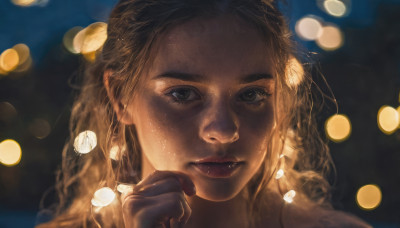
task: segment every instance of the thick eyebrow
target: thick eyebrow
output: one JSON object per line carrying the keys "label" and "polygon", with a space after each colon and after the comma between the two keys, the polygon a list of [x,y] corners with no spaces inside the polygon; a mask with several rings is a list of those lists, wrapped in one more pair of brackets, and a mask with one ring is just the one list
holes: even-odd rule
{"label": "thick eyebrow", "polygon": [[[197,82],[202,82],[206,81],[206,78],[200,75],[196,74],[177,72],[173,71],[169,71],[161,74],[154,77],[153,80],[158,79],[164,78],[168,78],[179,79],[179,80]],[[265,73],[257,73],[255,74],[246,75],[240,79],[240,83],[242,84],[254,82],[259,80],[268,79],[273,79],[273,76],[269,74]]]}

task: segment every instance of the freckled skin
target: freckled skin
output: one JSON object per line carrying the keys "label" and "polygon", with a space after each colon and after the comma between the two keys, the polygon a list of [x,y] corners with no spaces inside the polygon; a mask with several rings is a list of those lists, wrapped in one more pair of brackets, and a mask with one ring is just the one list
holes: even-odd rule
{"label": "freckled skin", "polygon": [[[128,110],[132,117],[143,153],[143,178],[155,169],[179,171],[188,175],[192,179],[197,190],[196,196],[210,201],[225,201],[236,197],[260,167],[266,154],[266,146],[273,124],[273,97],[274,79],[264,79],[245,84],[239,80],[246,75],[258,73],[272,74],[267,47],[256,30],[246,23],[229,15],[210,19],[198,18],[172,28],[161,37],[155,50],[155,58],[146,75],[141,78],[139,89],[134,99],[128,106]],[[244,163],[230,178],[212,178],[199,174],[190,163],[200,159],[212,156],[233,156]],[[243,92],[255,87],[261,88],[272,94],[256,104],[241,99]],[[200,82],[189,81],[167,78],[154,78],[167,71],[174,71],[200,75],[204,80]],[[177,103],[168,91],[177,87],[191,88],[195,98],[185,103]]]}

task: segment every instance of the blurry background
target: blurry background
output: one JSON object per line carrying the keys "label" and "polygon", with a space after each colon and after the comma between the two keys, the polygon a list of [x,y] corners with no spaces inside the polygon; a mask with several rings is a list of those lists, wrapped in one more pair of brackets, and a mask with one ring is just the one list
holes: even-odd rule
{"label": "blurry background", "polygon": [[[400,0],[287,0],[287,5],[283,5],[295,40],[307,50],[313,64],[319,67],[333,91],[339,106],[338,114],[330,101],[319,117],[321,133],[326,135],[330,140],[329,146],[337,169],[337,180],[330,183],[334,184],[333,204],[335,208],[355,214],[376,227],[400,227],[400,44]],[[54,184],[56,168],[60,165],[62,148],[68,136],[68,122],[73,95],[77,90],[70,86],[76,75],[80,74],[83,64],[92,61],[106,37],[107,16],[117,0],[0,0],[0,227],[31,227],[35,224],[40,200],[44,192]],[[292,83],[296,83],[297,78],[292,78]]]}

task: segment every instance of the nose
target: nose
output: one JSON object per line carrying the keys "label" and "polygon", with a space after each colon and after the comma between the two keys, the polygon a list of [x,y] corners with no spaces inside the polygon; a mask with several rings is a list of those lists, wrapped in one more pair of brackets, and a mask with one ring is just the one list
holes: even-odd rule
{"label": "nose", "polygon": [[210,105],[207,112],[204,113],[204,117],[200,129],[200,137],[208,143],[215,144],[222,144],[233,143],[239,139],[239,122],[237,116],[231,108],[227,104],[219,103],[221,104]]}

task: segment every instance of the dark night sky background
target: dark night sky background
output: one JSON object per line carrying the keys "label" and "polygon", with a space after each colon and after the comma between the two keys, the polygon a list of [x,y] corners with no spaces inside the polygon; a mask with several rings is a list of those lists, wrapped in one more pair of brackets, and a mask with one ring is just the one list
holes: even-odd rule
{"label": "dark night sky background", "polygon": [[[303,41],[295,36],[296,40],[312,54],[313,58],[331,87],[339,105],[339,113],[344,113],[350,118],[352,125],[352,132],[349,139],[340,143],[329,142],[329,146],[337,169],[337,179],[334,185],[333,202],[334,207],[354,214],[377,227],[400,227],[400,130],[390,135],[382,134],[377,125],[377,112],[382,105],[399,106],[400,78],[400,0],[353,0],[350,14],[342,18],[336,18],[327,14],[317,6],[316,0],[288,0],[285,9],[292,31],[297,20],[307,15],[311,14],[321,17],[324,21],[337,24],[344,34],[345,40],[344,46],[337,50],[328,52],[321,49],[312,41]],[[86,26],[97,21],[106,21],[109,13],[116,0],[54,0],[42,1],[42,5],[27,7],[19,7],[6,0],[0,0],[0,53],[18,43],[24,43],[30,47],[34,66],[28,71],[21,74],[12,73],[6,76],[0,76],[0,102],[9,102],[16,108],[18,115],[9,121],[0,121],[0,141],[10,138],[20,143],[22,150],[22,160],[18,165],[11,167],[0,165],[0,227],[32,227],[35,223],[40,199],[45,191],[54,184],[56,170],[60,163],[62,148],[68,136],[68,122],[74,91],[68,84],[69,80],[78,74],[84,61],[81,56],[69,53],[63,45],[62,40],[66,31],[75,26]],[[360,210],[355,201],[356,192],[362,186],[371,183],[377,184],[381,188],[383,197],[380,205],[377,209],[370,211]],[[45,139],[36,139],[27,128],[35,118],[41,118],[50,122],[51,132]],[[318,118],[322,128],[325,120],[337,110],[329,103]]]}

